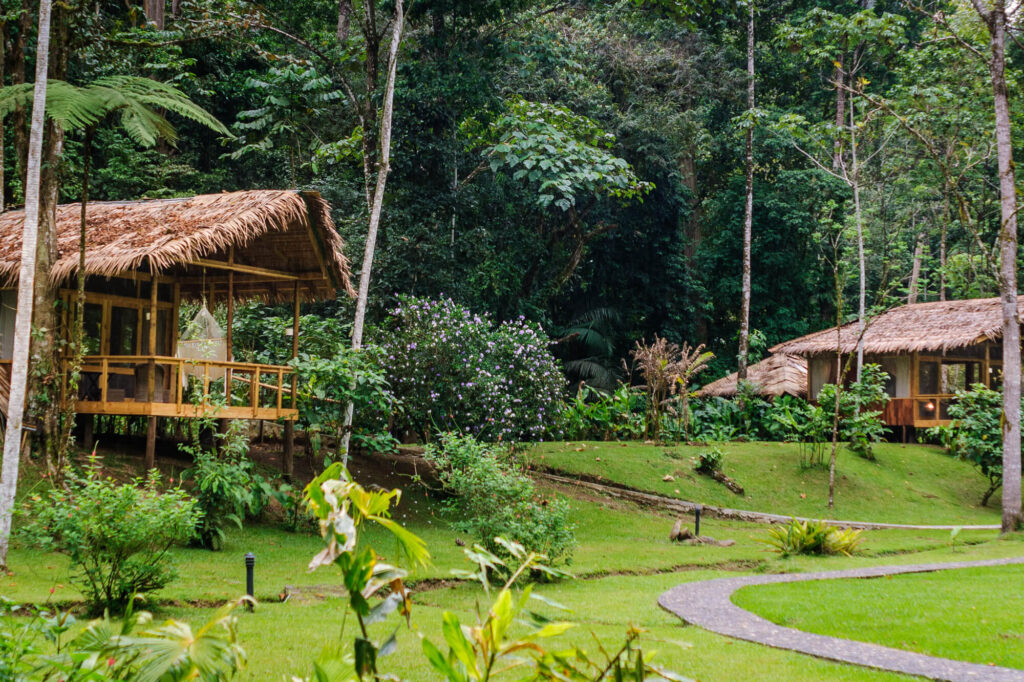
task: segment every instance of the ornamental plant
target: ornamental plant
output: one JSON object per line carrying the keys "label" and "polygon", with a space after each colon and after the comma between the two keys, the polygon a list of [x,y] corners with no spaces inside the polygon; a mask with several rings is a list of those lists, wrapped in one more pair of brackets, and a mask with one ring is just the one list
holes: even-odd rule
{"label": "ornamental plant", "polygon": [[54,489],[43,495],[33,496],[23,508],[24,524],[19,532],[22,538],[43,550],[60,552],[69,555],[72,565],[71,582],[81,590],[93,610],[119,613],[127,607],[135,595],[159,590],[176,577],[168,552],[173,545],[186,543],[193,537],[201,516],[195,501],[178,487],[161,492],[161,480],[154,470],[145,481],[138,479],[123,484],[101,475],[98,461],[92,457],[83,478],[69,478],[67,489]]}
{"label": "ornamental plant", "polygon": [[403,405],[404,413],[398,418],[427,442],[432,431],[462,431],[485,441],[521,441],[542,439],[557,416],[565,382],[559,364],[549,349],[549,340],[539,326],[520,318],[496,324],[487,316],[475,315],[449,298],[436,301],[404,296],[393,310],[383,332],[381,345],[392,391]]}
{"label": "ornamental plant", "polygon": [[985,506],[994,492],[1001,487],[1003,473],[1002,450],[1002,392],[989,389],[981,383],[972,385],[968,391],[957,391],[957,400],[949,405],[949,412],[952,422],[948,427],[943,427],[946,436],[944,440],[951,454],[971,463],[989,480],[989,486],[983,495],[980,505]]}
{"label": "ornamental plant", "polygon": [[521,471],[508,447],[480,442],[471,436],[454,433],[441,434],[438,443],[426,446],[424,457],[435,466],[444,492],[450,496],[445,503],[453,519],[452,525],[455,530],[475,536],[489,551],[505,556],[505,548],[494,539],[501,536],[525,546],[527,551],[545,555],[552,564],[568,562],[575,546],[574,527],[569,518],[569,509],[564,499],[546,497],[538,493],[531,478]]}
{"label": "ornamental plant", "polygon": [[863,538],[863,531],[856,529],[842,529],[828,524],[822,520],[800,520],[792,518],[786,525],[772,525],[767,533],[769,537],[757,540],[768,545],[783,556],[798,555],[838,555],[851,556],[859,551]]}

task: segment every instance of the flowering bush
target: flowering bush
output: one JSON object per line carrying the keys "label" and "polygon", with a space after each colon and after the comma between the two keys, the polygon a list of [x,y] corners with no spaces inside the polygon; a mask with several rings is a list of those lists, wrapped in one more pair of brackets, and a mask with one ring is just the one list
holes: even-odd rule
{"label": "flowering bush", "polygon": [[521,318],[496,325],[486,316],[476,315],[449,299],[434,301],[403,296],[398,307],[393,310],[382,337],[386,368],[392,390],[403,406],[406,423],[426,439],[432,430],[465,432],[487,441],[540,440],[556,417],[565,382],[558,363],[548,348],[548,339],[540,327]]}

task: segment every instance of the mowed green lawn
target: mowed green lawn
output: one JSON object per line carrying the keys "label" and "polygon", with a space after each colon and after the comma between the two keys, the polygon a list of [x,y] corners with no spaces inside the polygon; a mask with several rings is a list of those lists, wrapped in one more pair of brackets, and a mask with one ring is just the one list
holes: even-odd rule
{"label": "mowed green lawn", "polygon": [[864,580],[815,581],[800,583],[748,587],[737,592],[733,599],[735,603],[776,623],[810,632],[859,640],[926,654],[984,664],[1024,668],[1024,619],[1020,616],[1024,601],[1024,566],[974,568]]}
{"label": "mowed green lawn", "polygon": [[[867,461],[841,448],[838,454],[834,510],[827,507],[828,468],[801,469],[799,445],[786,443],[727,443],[718,445],[725,454],[724,471],[746,490],[743,496],[735,495],[718,482],[694,472],[692,459],[707,446],[658,446],[639,443],[593,442],[554,442],[535,445],[524,455],[531,464],[575,475],[584,475],[650,492],[711,505],[819,518],[913,524],[982,524],[999,523],[998,494],[986,509],[979,505],[987,481],[968,464],[951,457],[938,448],[916,445],[882,444],[876,447],[877,462]],[[676,480],[663,481],[667,474]]]}
{"label": "mowed green lawn", "polygon": [[[541,594],[571,607],[578,626],[552,644],[556,647],[573,642],[594,651],[592,633],[608,646],[620,641],[630,623],[646,628],[645,645],[658,651],[658,660],[670,669],[700,680],[887,680],[904,678],[731,640],[682,624],[656,605],[658,594],[682,582],[758,572],[830,570],[886,563],[909,563],[1013,556],[1024,553],[1024,544],[999,540],[995,531],[963,532],[956,552],[949,547],[949,531],[886,530],[866,533],[865,554],[852,558],[780,558],[757,541],[765,536],[765,525],[706,518],[701,531],[716,538],[736,540],[732,547],[688,546],[669,543],[667,535],[676,518],[568,486],[545,488],[546,493],[568,497],[579,544],[570,570],[579,578],[536,588]],[[243,555],[250,551],[256,554],[256,593],[261,602],[254,614],[239,613],[240,636],[250,658],[245,680],[287,680],[292,674],[309,675],[311,661],[323,647],[355,637],[352,619],[346,620],[343,602],[328,596],[280,603],[286,585],[315,587],[312,592],[324,595],[340,583],[335,570],[305,571],[308,561],[321,547],[319,537],[286,532],[268,524],[257,524],[230,533],[223,552],[183,548],[172,551],[181,577],[148,603],[158,618],[175,617],[199,625],[211,614],[213,604],[237,598],[244,589]],[[462,550],[437,504],[420,491],[408,488],[394,517],[427,540],[434,564],[413,574],[414,596],[413,629],[399,628],[400,651],[386,661],[386,669],[410,681],[438,679],[426,666],[420,651],[420,634],[440,643],[441,612],[453,610],[464,622],[472,622],[477,606],[485,609],[488,601],[479,585],[452,581],[438,586],[436,579],[450,577],[452,568],[466,568]],[[0,594],[19,601],[46,602],[53,587],[53,598],[64,603],[81,600],[69,581],[66,558],[17,546],[10,555],[13,576],[0,577]],[[951,500],[921,495],[904,499],[892,513],[900,518],[935,518],[956,511]],[[360,538],[387,556],[395,551],[393,541],[378,531],[366,531]],[[660,449],[636,444],[621,451],[662,455]],[[949,465],[935,451],[913,447],[918,458],[931,457]],[[394,620],[376,627],[384,637],[399,623]],[[969,469],[959,468],[959,475],[976,476]],[[874,518],[889,521],[882,509]],[[764,446],[766,457],[772,456],[773,446]],[[770,510],[785,513],[794,510],[780,507]],[[755,452],[759,445],[742,446]]]}

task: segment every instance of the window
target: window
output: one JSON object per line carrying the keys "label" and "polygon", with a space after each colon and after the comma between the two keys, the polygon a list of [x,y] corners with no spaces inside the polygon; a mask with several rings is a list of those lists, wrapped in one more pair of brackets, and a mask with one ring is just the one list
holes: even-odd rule
{"label": "window", "polygon": [[137,355],[137,343],[139,327],[139,310],[135,308],[111,307],[110,350],[110,355]]}
{"label": "window", "polygon": [[939,372],[940,363],[936,361],[919,361],[918,393],[922,395],[933,395],[938,394],[940,385]]}

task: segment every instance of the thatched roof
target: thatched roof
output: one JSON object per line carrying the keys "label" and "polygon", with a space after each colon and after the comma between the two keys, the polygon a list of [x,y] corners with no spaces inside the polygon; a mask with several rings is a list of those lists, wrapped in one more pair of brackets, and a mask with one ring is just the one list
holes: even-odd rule
{"label": "thatched roof", "polygon": [[[1002,319],[999,298],[927,302],[893,308],[870,320],[863,339],[865,352],[871,354],[893,354],[917,352],[942,352],[1002,338]],[[776,345],[770,352],[807,356],[837,352],[836,330],[831,328]],[[857,347],[858,325],[854,322],[842,326],[838,346],[845,353],[855,352]],[[1024,297],[1018,297],[1018,311],[1022,308]]]}
{"label": "thatched roof", "polygon": [[[88,206],[86,270],[90,276],[121,276],[135,272],[162,273],[193,282],[182,286],[183,297],[200,295],[202,286],[195,279],[224,273],[192,264],[197,259],[227,261],[229,249],[234,246],[234,264],[272,270],[300,277],[303,298],[331,296],[339,289],[353,296],[348,263],[343,253],[343,243],[333,225],[328,204],[317,193],[280,190],[252,190],[186,198],[112,202],[91,202]],[[77,272],[81,206],[76,203],[57,207],[57,257],[51,274],[55,282],[66,281]],[[0,286],[14,285],[19,274],[23,210],[0,213]],[[241,296],[256,296],[273,300],[287,299],[292,288],[285,282],[243,273],[235,277]]]}
{"label": "thatched roof", "polygon": [[[776,354],[748,367],[748,380],[757,386],[761,395],[775,397],[786,394],[798,397],[806,397],[808,364],[804,357],[782,354]],[[732,397],[737,394],[737,373],[735,372],[703,387],[697,392],[697,397],[709,397],[713,396]]]}

